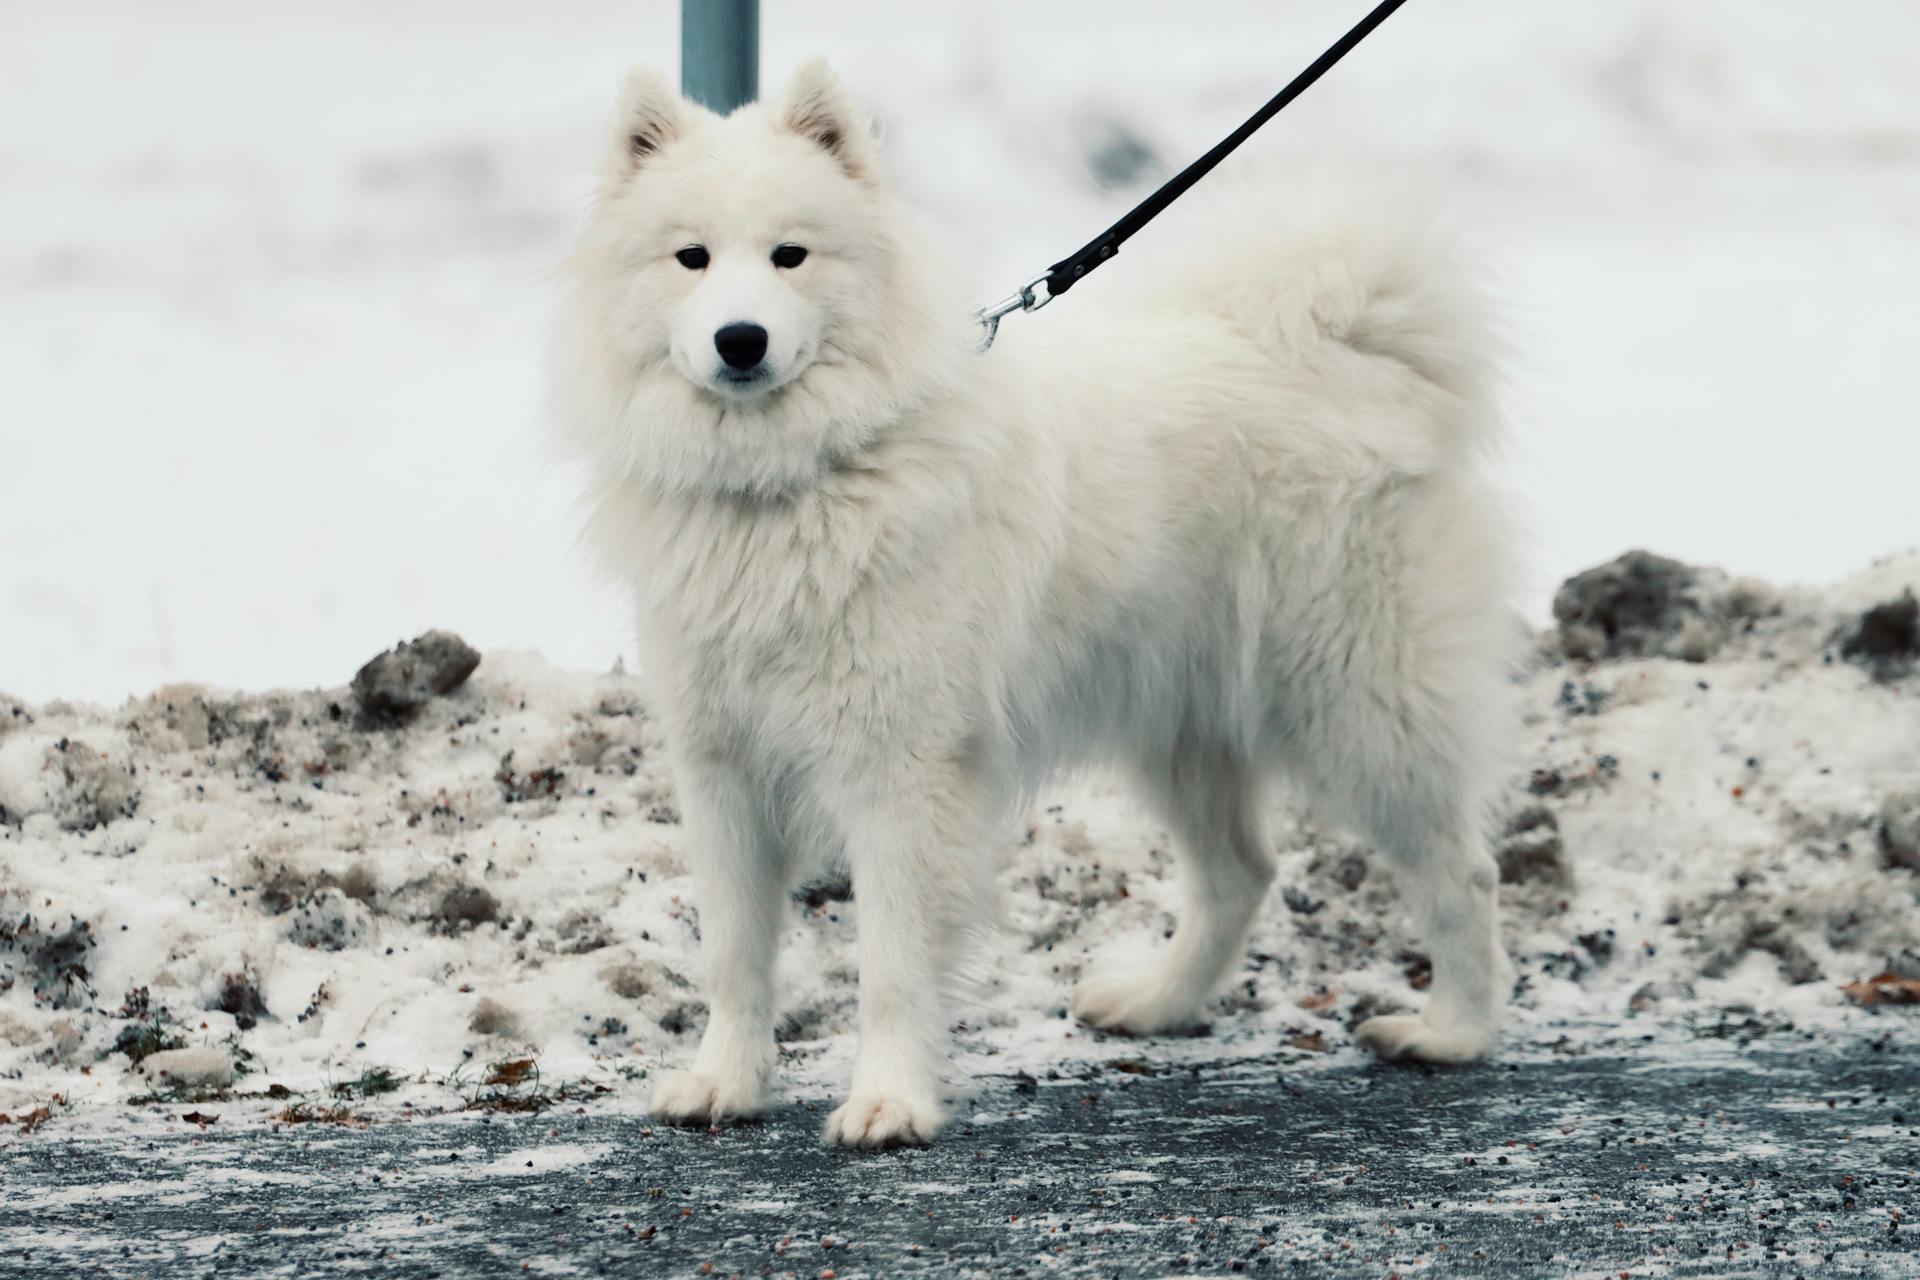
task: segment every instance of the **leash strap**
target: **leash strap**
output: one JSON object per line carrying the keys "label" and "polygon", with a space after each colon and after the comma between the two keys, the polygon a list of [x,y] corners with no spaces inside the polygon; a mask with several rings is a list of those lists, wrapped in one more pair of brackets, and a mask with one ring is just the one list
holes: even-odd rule
{"label": "leash strap", "polygon": [[991,347],[1001,318],[1015,311],[1034,312],[1063,294],[1092,271],[1117,254],[1119,247],[1156,217],[1343,58],[1406,1],[1384,0],[1232,133],[1169,180],[1093,240],[1022,285],[1012,296],[975,313],[985,332],[981,350]]}

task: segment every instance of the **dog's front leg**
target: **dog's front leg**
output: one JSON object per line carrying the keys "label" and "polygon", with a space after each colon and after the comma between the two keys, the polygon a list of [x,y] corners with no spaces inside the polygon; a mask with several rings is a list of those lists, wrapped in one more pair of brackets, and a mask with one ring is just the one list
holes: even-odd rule
{"label": "dog's front leg", "polygon": [[765,1107],[774,1060],[774,971],[786,880],[786,857],[769,818],[767,800],[744,771],[724,761],[708,758],[683,763],[677,779],[701,929],[709,1018],[692,1070],[668,1073],[657,1085],[649,1109],[654,1117],[677,1123],[710,1123],[758,1114]]}
{"label": "dog's front leg", "polygon": [[947,1017],[954,950],[976,904],[972,901],[981,863],[982,809],[968,779],[955,770],[891,776],[884,784],[855,790],[841,807],[858,921],[859,989],[859,1039],[849,1099],[829,1117],[825,1140],[848,1147],[877,1148],[928,1142],[944,1121],[939,1080],[946,1057]]}

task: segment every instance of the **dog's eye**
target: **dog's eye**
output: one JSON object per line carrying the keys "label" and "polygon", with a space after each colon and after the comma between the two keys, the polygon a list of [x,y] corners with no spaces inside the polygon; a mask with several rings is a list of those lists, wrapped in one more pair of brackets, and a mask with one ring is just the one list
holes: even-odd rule
{"label": "dog's eye", "polygon": [[675,255],[678,262],[684,267],[690,270],[700,270],[706,268],[710,261],[710,253],[704,246],[694,245],[679,250]]}
{"label": "dog's eye", "polygon": [[808,250],[802,246],[791,244],[783,244],[773,250],[771,260],[777,268],[793,268],[799,266],[808,255]]}

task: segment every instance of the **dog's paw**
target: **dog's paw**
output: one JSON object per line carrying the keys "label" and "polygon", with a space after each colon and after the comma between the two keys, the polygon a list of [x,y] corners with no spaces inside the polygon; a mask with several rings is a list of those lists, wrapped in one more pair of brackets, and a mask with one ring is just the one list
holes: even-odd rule
{"label": "dog's paw", "polygon": [[1493,1032],[1460,1028],[1435,1028],[1417,1015],[1375,1016],[1360,1024],[1354,1034],[1355,1041],[1387,1061],[1418,1062],[1437,1064],[1461,1064],[1479,1060],[1491,1053],[1496,1037]]}
{"label": "dog's paw", "polygon": [[1125,972],[1096,972],[1079,982],[1071,998],[1072,1013],[1081,1021],[1099,1029],[1143,1035],[1192,1031],[1204,1024],[1198,1006],[1189,999],[1170,999],[1152,976]]}
{"label": "dog's paw", "polygon": [[823,1138],[829,1144],[851,1148],[873,1150],[929,1143],[945,1120],[940,1104],[929,1101],[914,1102],[884,1097],[854,1097],[834,1111],[827,1122]]}
{"label": "dog's paw", "polygon": [[758,1115],[766,1106],[766,1089],[753,1079],[736,1079],[694,1071],[675,1071],[664,1076],[654,1090],[648,1109],[650,1116],[667,1123],[709,1125],[729,1119],[743,1119]]}

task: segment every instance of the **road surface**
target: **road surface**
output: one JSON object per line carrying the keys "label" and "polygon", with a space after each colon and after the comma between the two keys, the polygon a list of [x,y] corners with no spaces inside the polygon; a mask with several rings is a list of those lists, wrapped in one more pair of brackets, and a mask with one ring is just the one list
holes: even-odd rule
{"label": "road surface", "polygon": [[1511,1276],[1920,1276],[1920,1064],[1909,1036],[1840,1045],[1811,1040],[1745,1049],[1716,1041],[1644,1054],[1553,1056],[1453,1072],[1272,1060],[1177,1068],[1119,1056],[1055,1079],[984,1078],[935,1148],[856,1156],[818,1145],[827,1099],[795,1100],[763,1123],[711,1132],[667,1129],[634,1116],[565,1108],[539,1116],[445,1117],[357,1126],[147,1125],[122,1136],[43,1130],[0,1140],[0,1274],[435,1276],[472,1274],[1164,1276],[1168,1275]]}

